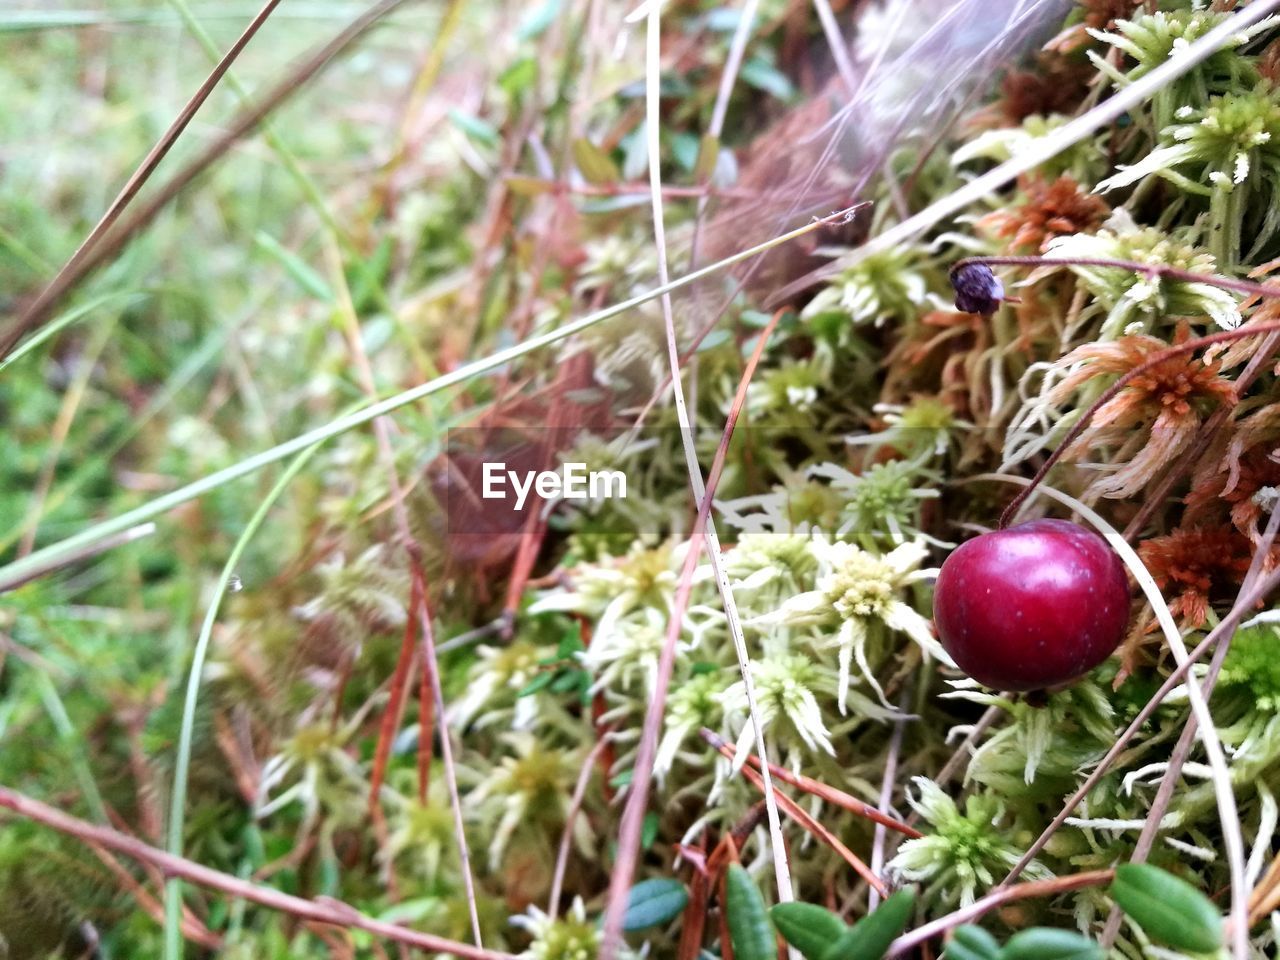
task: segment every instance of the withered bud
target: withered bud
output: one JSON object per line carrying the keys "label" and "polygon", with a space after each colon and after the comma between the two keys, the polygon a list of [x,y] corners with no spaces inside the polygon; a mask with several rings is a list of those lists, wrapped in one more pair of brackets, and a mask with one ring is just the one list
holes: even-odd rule
{"label": "withered bud", "polygon": [[955,291],[955,308],[960,311],[988,316],[994,313],[1005,298],[1004,286],[987,265],[980,263],[967,263],[951,272],[950,279]]}

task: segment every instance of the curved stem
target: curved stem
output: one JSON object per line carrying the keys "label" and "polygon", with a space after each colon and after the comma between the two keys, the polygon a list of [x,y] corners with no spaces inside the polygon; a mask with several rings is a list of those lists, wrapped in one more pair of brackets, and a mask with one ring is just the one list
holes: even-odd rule
{"label": "curved stem", "polygon": [[891,943],[885,956],[890,958],[902,955],[914,947],[957,926],[977,920],[992,910],[1012,900],[1044,896],[1110,883],[1114,878],[1114,870],[1098,870],[1075,875],[1025,883],[1014,886],[1000,888],[969,905],[900,936]]}
{"label": "curved stem", "polygon": [[[187,786],[200,684],[215,622],[236,567],[249,543],[284,490],[320,447],[316,444],[304,450],[289,464],[251,517],[231,551],[216,584],[200,630],[192,660],[183,708],[172,793],[166,848],[175,857],[182,856]],[[181,914],[182,910],[182,881],[175,875],[165,883],[165,925],[164,956],[170,960],[176,960],[182,956]]]}
{"label": "curved stem", "polygon": [[416,930],[364,914],[347,903],[328,897],[309,899],[287,893],[228,874],[168,853],[111,828],[86,822],[10,788],[0,785],[0,807],[88,844],[122,854],[143,864],[156,867],[165,874],[285,913],[306,922],[367,931],[373,935],[435,954],[447,954],[467,960],[516,960],[512,954],[478,947]]}
{"label": "curved stem", "polygon": [[1128,260],[1104,258],[1078,258],[1010,255],[1006,256],[981,256],[964,258],[956,262],[949,270],[950,275],[967,266],[975,265],[998,266],[1082,266],[1120,269],[1148,276],[1187,282],[1208,284],[1246,295],[1268,297],[1280,297],[1280,286],[1272,286],[1252,281],[1241,280],[1190,271],[1163,264],[1154,264]]}

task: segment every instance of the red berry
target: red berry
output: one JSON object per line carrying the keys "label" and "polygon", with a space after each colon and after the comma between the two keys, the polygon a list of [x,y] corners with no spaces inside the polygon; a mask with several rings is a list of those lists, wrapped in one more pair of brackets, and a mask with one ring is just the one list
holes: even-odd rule
{"label": "red berry", "polygon": [[1047,518],[980,535],[954,550],[939,569],[934,598],[934,616],[941,643],[963,671],[986,686],[1006,691],[1029,691],[1057,685],[1078,678],[1106,659],[1122,640],[1129,617],[1129,590],[1123,563],[1102,537],[1076,524]]}

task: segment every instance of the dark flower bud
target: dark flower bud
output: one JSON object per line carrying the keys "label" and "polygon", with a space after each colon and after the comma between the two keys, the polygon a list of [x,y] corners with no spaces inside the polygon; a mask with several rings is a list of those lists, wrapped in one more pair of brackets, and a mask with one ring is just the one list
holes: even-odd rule
{"label": "dark flower bud", "polygon": [[959,311],[989,316],[994,313],[1005,297],[1003,284],[986,264],[978,263],[968,263],[951,272],[950,279],[955,291],[955,306]]}

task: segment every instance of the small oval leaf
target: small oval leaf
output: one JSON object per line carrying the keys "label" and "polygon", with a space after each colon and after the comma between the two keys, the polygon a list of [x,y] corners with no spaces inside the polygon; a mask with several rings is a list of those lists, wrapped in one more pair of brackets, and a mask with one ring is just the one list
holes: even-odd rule
{"label": "small oval leaf", "polygon": [[635,884],[630,891],[627,908],[623,922],[623,928],[627,933],[667,923],[683,912],[688,900],[688,892],[682,883],[672,878],[654,878]]}
{"label": "small oval leaf", "polygon": [[597,146],[586,138],[580,138],[572,142],[572,150],[575,162],[579,170],[588,182],[596,185],[617,183],[620,179],[620,172],[612,160]]}
{"label": "small oval leaf", "polygon": [[1033,928],[1019,932],[1009,939],[999,953],[1000,960],[1104,960],[1105,953],[1102,947],[1089,938],[1075,931],[1046,928]]}
{"label": "small oval leaf", "polygon": [[1180,950],[1196,953],[1209,953],[1217,950],[1223,942],[1223,923],[1220,911],[1206,896],[1189,883],[1159,868],[1146,864],[1125,864],[1118,867],[1110,893],[1116,904],[1156,942]]}
{"label": "small oval leaf", "polygon": [[548,192],[553,189],[554,184],[550,181],[535,177],[513,175],[505,179],[506,186],[512,193],[522,196],[534,196]]}
{"label": "small oval leaf", "polygon": [[819,960],[828,948],[843,935],[848,928],[839,917],[819,905],[799,902],[789,902],[774,906],[770,911],[770,915],[777,930],[789,944],[795,947],[808,960]]}
{"label": "small oval leaf", "polygon": [[954,930],[952,939],[948,944],[943,955],[943,960],[1000,960],[1000,946],[992,935],[980,927],[973,925],[962,925]]}
{"label": "small oval leaf", "polygon": [[848,929],[823,955],[822,960],[881,960],[891,943],[902,931],[910,917],[914,904],[914,890],[907,889],[896,892],[888,898],[875,910]]}
{"label": "small oval leaf", "polygon": [[692,172],[692,177],[696,183],[701,183],[710,179],[715,170],[720,151],[720,139],[709,134],[705,134],[700,140],[696,162]]}
{"label": "small oval leaf", "polygon": [[755,883],[745,869],[740,864],[730,864],[726,879],[726,917],[733,953],[735,960],[777,960],[777,944],[763,899]]}

